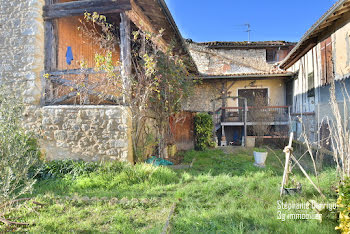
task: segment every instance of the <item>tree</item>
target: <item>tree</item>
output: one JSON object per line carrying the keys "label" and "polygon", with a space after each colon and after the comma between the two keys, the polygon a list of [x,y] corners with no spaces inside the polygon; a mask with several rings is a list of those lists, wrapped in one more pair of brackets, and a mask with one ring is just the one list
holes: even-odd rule
{"label": "tree", "polygon": [[269,133],[271,127],[266,123],[273,122],[274,120],[274,113],[270,110],[266,108],[262,108],[266,106],[267,106],[267,102],[266,97],[260,94],[256,94],[255,99],[254,106],[251,107],[249,111],[249,116],[251,120],[251,121],[255,123],[252,127],[254,135],[258,137],[257,138],[261,140],[260,144],[261,143],[262,143],[263,136],[264,136]]}

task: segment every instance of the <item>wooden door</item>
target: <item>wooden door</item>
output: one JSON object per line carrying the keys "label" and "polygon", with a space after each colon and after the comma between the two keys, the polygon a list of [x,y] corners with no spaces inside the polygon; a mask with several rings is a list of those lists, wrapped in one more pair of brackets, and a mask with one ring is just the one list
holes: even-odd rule
{"label": "wooden door", "polygon": [[170,125],[172,134],[176,145],[178,150],[186,150],[193,149],[194,147],[194,113],[185,111],[175,115],[170,118]]}

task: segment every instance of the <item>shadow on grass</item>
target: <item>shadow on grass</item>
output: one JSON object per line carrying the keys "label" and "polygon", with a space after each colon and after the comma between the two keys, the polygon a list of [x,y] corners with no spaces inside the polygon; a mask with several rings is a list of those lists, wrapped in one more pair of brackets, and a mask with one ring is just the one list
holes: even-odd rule
{"label": "shadow on grass", "polygon": [[[192,168],[186,169],[174,170],[170,168],[162,167],[156,169],[146,165],[140,165],[133,167],[128,167],[122,168],[117,171],[108,171],[108,173],[91,173],[74,179],[68,176],[61,178],[40,181],[36,186],[34,195],[41,194],[50,193],[61,196],[69,196],[75,193],[83,196],[112,197],[167,197],[174,193],[178,188],[194,181],[201,181],[197,179],[203,175],[208,175],[215,177],[222,175],[232,177],[253,178],[255,174],[263,173],[265,176],[279,178],[282,180],[284,156],[282,150],[276,150],[275,153],[269,152],[267,159],[265,168],[254,167],[253,149],[246,149],[242,148],[230,154],[226,154],[222,150],[218,149],[203,151],[189,151],[185,153],[184,162],[190,164],[194,158],[196,159]],[[298,179],[303,180],[304,175],[295,167],[294,176]],[[322,182],[328,191],[327,184],[332,183],[326,178],[319,178],[322,186]]]}
{"label": "shadow on grass", "polygon": [[[191,169],[174,170],[169,168],[148,166],[143,164],[132,167],[124,167],[117,171],[109,171],[105,173],[92,173],[74,178],[68,177],[41,181],[37,184],[34,196],[40,197],[44,194],[51,194],[55,196],[74,196],[131,198],[159,198],[160,203],[143,215],[144,209],[137,210],[120,208],[116,217],[109,218],[116,211],[112,209],[110,214],[104,216],[111,224],[102,220],[98,225],[116,228],[119,224],[121,232],[127,232],[136,228],[153,232],[145,226],[144,217],[152,216],[151,222],[158,220],[158,216],[167,217],[170,207],[175,200],[181,199],[171,222],[172,233],[313,233],[321,228],[317,233],[330,233],[334,229],[335,223],[324,223],[320,224],[316,221],[306,221],[302,220],[282,222],[276,218],[277,208],[276,202],[280,199],[279,189],[282,178],[283,167],[276,157],[283,161],[284,156],[281,151],[276,151],[277,156],[269,154],[266,164],[266,168],[260,168],[253,166],[254,160],[252,150],[243,149],[231,154],[225,154],[221,150],[191,151],[185,153],[185,163],[191,163],[194,157],[196,160]],[[101,231],[103,228],[96,228],[92,225],[84,229],[81,225],[85,222],[85,212],[97,209],[102,213],[111,208],[108,204],[92,204],[91,206],[72,207],[72,212],[81,213],[84,219],[79,221],[72,230],[80,232]],[[296,175],[303,184],[303,193],[299,195],[286,197],[285,200],[291,202],[302,202],[319,197],[303,176],[297,173]],[[327,198],[331,193],[330,186],[334,184],[335,172],[321,174],[319,179],[323,190],[329,190],[326,194]],[[57,209],[62,209],[66,206],[54,204],[48,208],[53,209],[47,216],[57,213]],[[60,229],[52,219],[46,228],[51,228],[53,232]],[[70,216],[65,216],[61,224],[67,223]],[[164,223],[161,219],[160,225],[153,229],[158,231]],[[140,222],[133,217],[140,217]],[[71,228],[67,224],[67,231]]]}
{"label": "shadow on grass", "polygon": [[277,215],[271,215],[265,218],[258,218],[259,215],[254,216],[247,213],[245,214],[241,212],[231,211],[223,211],[221,214],[217,213],[207,213],[195,215],[184,208],[183,210],[176,215],[173,219],[172,226],[172,233],[283,233],[287,234],[292,233],[338,233],[333,229],[336,224],[328,221],[321,223],[316,220],[291,220],[283,221],[277,219]]}
{"label": "shadow on grass", "polygon": [[278,159],[274,157],[279,157],[281,161],[283,156],[279,150],[276,156],[271,153],[268,155],[265,168],[260,168],[253,165],[254,164],[253,149],[239,149],[237,152],[229,154],[224,153],[221,149],[214,149],[216,150],[198,151],[189,151],[185,153],[185,162],[189,163],[195,158],[196,160],[191,169],[185,170],[192,175],[195,176],[208,173],[214,176],[222,174],[227,174],[233,176],[243,176],[250,173],[254,173],[268,170],[272,170],[277,175],[283,175],[283,167]]}

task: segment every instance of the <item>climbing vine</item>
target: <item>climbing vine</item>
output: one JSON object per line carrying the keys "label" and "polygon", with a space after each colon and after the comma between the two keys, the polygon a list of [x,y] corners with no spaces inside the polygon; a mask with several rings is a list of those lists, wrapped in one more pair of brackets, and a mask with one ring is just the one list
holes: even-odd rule
{"label": "climbing vine", "polygon": [[[108,81],[115,84],[116,92],[123,96],[131,110],[132,128],[132,137],[134,152],[134,156],[141,159],[145,156],[138,153],[145,154],[143,149],[151,145],[147,136],[154,135],[155,137],[157,152],[158,156],[162,157],[168,144],[172,143],[173,139],[170,129],[169,117],[181,110],[181,105],[191,92],[193,84],[193,79],[191,79],[185,65],[180,56],[175,55],[171,46],[166,49],[160,47],[157,42],[162,38],[163,29],[156,34],[139,30],[132,32],[131,43],[131,60],[133,73],[129,76],[127,81],[123,80],[120,74],[122,64],[119,62],[113,64],[112,57],[112,53],[114,49],[117,36],[114,32],[118,31],[115,27],[107,22],[106,18],[96,13],[91,14],[86,13],[80,30],[84,36],[93,38],[100,46],[103,50],[103,53],[95,53],[95,65],[94,69],[97,71],[104,71]],[[89,27],[85,24],[91,24],[99,26],[100,30],[96,30],[96,27]],[[148,128],[151,125],[153,129]]]}

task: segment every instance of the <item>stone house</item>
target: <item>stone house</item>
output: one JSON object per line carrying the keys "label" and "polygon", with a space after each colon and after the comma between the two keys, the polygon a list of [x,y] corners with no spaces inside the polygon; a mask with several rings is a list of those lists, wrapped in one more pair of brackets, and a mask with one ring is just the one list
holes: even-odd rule
{"label": "stone house", "polygon": [[[184,106],[184,110],[195,112],[209,112],[214,114],[217,135],[219,141],[219,145],[234,144],[242,144],[245,135],[250,136],[254,135],[252,128],[257,124],[253,117],[258,95],[262,97],[264,103],[259,105],[265,112],[274,113],[274,118],[263,122],[271,127],[271,133],[265,138],[283,137],[281,130],[285,131],[289,123],[289,105],[291,105],[291,94],[287,92],[293,73],[278,69],[275,64],[284,59],[293,48],[295,43],[280,41],[238,42],[210,42],[198,43],[187,39],[187,44],[190,52],[198,68],[201,81],[197,84],[193,95]],[[247,99],[247,117],[245,122],[244,100],[235,97],[238,97]]]}
{"label": "stone house", "polygon": [[[129,107],[113,90],[113,86],[103,83],[98,86],[85,88],[85,96],[79,95],[81,91],[88,85],[90,81],[97,78],[98,74],[91,68],[94,63],[94,54],[101,49],[93,40],[85,37],[77,30],[85,12],[95,12],[105,15],[107,22],[116,25],[119,31],[114,32],[118,39],[112,56],[114,62],[122,61],[121,74],[126,81],[132,72],[131,63],[131,48],[133,43],[130,39],[133,30],[141,30],[154,33],[158,33],[161,28],[165,30],[161,39],[157,42],[160,46],[166,47],[175,41],[174,53],[191,60],[183,40],[169,11],[164,1],[142,0],[93,0],[89,1],[81,0],[0,0],[0,84],[5,86],[24,99],[26,106],[24,124],[26,128],[41,134],[40,145],[47,159],[61,159],[68,158],[90,160],[117,160],[133,162],[133,156],[131,138],[131,124]],[[100,95],[102,89],[111,90],[107,95]],[[84,61],[86,69],[81,69],[79,61]],[[81,79],[81,84],[76,83],[77,79]]]}
{"label": "stone house", "polygon": [[[341,109],[343,109],[344,99],[344,88],[349,91],[350,85],[349,77],[350,73],[350,46],[349,42],[350,30],[350,0],[341,0],[334,4],[305,34],[294,48],[284,60],[280,63],[279,67],[295,74],[290,89],[292,96],[292,115],[294,119],[292,127],[296,137],[299,137],[303,129],[301,125],[305,125],[311,141],[315,142],[319,142],[323,145],[323,139],[329,135],[327,128],[324,121],[326,117],[333,117],[330,104],[330,90],[331,82],[335,81],[336,95],[337,100]],[[302,119],[302,123],[298,120]]]}

